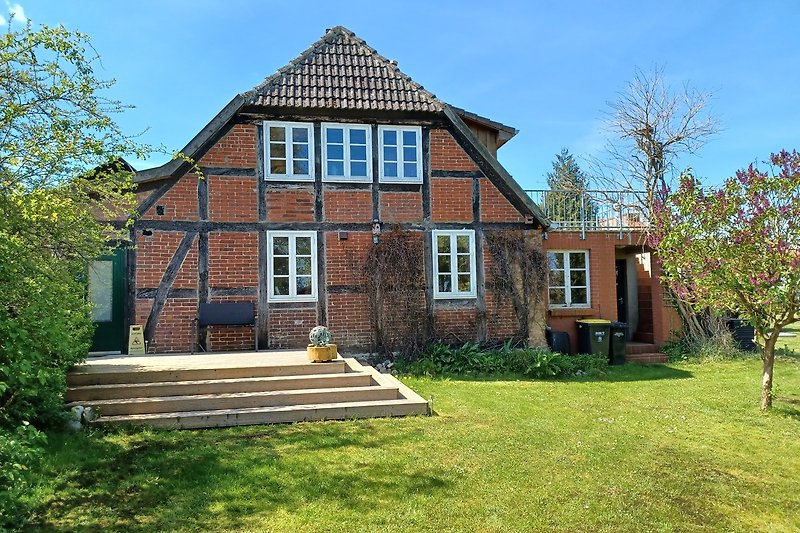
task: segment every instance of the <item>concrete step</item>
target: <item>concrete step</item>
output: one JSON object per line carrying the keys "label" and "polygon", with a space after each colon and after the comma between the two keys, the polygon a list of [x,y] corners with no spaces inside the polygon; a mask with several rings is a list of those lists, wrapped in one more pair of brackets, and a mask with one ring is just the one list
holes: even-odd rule
{"label": "concrete step", "polygon": [[[397,387],[376,386],[366,387],[343,387],[320,389],[267,391],[261,392],[194,395],[83,401],[81,405],[90,406],[98,411],[103,418],[110,416],[218,410],[313,404],[327,404],[360,401],[394,400],[401,397]],[[74,402],[66,405],[69,408],[78,403]]]}
{"label": "concrete step", "polygon": [[662,364],[668,362],[669,358],[666,354],[654,352],[652,353],[646,353],[630,354],[626,355],[626,363],[647,364]]}
{"label": "concrete step", "polygon": [[101,400],[194,395],[199,394],[213,394],[259,392],[279,390],[316,389],[326,388],[368,386],[372,384],[372,377],[366,372],[276,376],[244,378],[196,380],[184,381],[168,381],[145,383],[118,383],[72,387],[67,390],[65,397],[66,402],[83,402]]}
{"label": "concrete step", "polygon": [[252,366],[213,368],[191,368],[158,370],[133,368],[99,372],[89,372],[78,370],[70,372],[67,376],[67,384],[72,387],[89,385],[122,384],[187,381],[231,379],[299,375],[344,373],[346,366],[344,360],[338,359],[329,362],[266,366]]}
{"label": "concrete step", "polygon": [[313,420],[338,420],[356,418],[420,415],[428,414],[428,404],[423,400],[396,399],[388,400],[357,401],[300,405],[226,409],[117,416],[102,416],[92,424],[130,424],[147,425],[155,427],[184,429],[295,422]]}

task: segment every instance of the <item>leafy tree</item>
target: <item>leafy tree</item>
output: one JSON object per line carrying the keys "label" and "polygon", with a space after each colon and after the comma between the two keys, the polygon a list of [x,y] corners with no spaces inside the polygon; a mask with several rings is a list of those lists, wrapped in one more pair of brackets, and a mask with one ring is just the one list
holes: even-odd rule
{"label": "leafy tree", "polygon": [[761,408],[768,409],[772,403],[774,348],[782,328],[800,318],[800,153],[783,151],[771,156],[772,172],[760,171],[752,165],[738,172],[717,189],[703,189],[691,173],[683,173],[679,187],[659,209],[658,222],[651,236],[651,245],[657,249],[663,265],[663,275],[679,298],[698,309],[709,307],[734,312],[754,325],[757,340],[762,349],[763,368]]}
{"label": "leafy tree", "polygon": [[[123,110],[122,104],[101,95],[113,83],[96,79],[92,68],[98,58],[87,36],[61,27],[44,27],[34,30],[30,24],[0,36],[0,288],[0,469],[20,467],[19,457],[32,462],[41,437],[34,428],[60,418],[66,370],[85,356],[93,327],[81,277],[88,261],[103,253],[109,241],[119,236],[119,225],[99,221],[125,220],[133,203],[129,176],[117,165],[108,163],[112,156],[144,155],[144,149],[123,134],[110,115]],[[0,493],[0,525],[19,524],[24,508],[11,492]],[[30,467],[24,465],[18,472],[30,472]],[[25,483],[22,473],[14,483]]]}
{"label": "leafy tree", "polygon": [[547,182],[551,192],[546,193],[544,197],[544,205],[545,213],[554,220],[568,222],[594,221],[597,213],[596,205],[587,191],[588,187],[588,179],[568,150],[564,147],[553,162],[553,170],[547,173]]}

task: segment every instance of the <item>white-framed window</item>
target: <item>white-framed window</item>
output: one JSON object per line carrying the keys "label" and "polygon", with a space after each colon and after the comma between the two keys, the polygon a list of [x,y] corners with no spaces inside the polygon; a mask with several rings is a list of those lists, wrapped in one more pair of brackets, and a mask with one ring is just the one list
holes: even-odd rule
{"label": "white-framed window", "polygon": [[582,307],[586,308],[590,307],[589,260],[589,253],[585,250],[568,250],[564,251],[548,251],[549,277],[548,297],[550,307]]}
{"label": "white-framed window", "polygon": [[322,137],[322,151],[323,181],[331,181],[372,182],[372,159],[371,126],[361,124],[345,124],[323,123],[321,131]]}
{"label": "white-framed window", "polygon": [[382,126],[378,126],[379,144],[379,166],[380,170],[379,181],[384,182],[422,183],[422,154],[421,144],[422,132],[420,127],[394,126]]}
{"label": "white-framed window", "polygon": [[268,232],[268,274],[269,286],[268,297],[270,301],[317,301],[317,269],[316,232],[302,231],[282,231],[280,232]]}
{"label": "white-framed window", "polygon": [[476,297],[476,279],[475,232],[471,230],[433,230],[434,297],[439,299],[472,298]]}
{"label": "white-framed window", "polygon": [[264,142],[265,178],[298,181],[314,181],[314,151],[313,124],[309,123],[283,122],[272,122],[266,121],[264,125]]}

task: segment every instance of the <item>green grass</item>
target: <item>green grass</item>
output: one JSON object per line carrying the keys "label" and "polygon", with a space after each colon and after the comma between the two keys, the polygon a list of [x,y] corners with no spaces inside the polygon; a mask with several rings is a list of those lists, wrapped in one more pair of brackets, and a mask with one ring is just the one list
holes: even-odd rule
{"label": "green grass", "polygon": [[777,362],[776,377],[783,399],[769,415],[758,411],[760,360],[751,359],[654,367],[613,367],[605,377],[554,381],[406,379],[424,397],[434,397],[435,417],[380,419],[193,431],[129,430],[51,435],[42,486],[35,496],[43,502],[31,529],[47,531],[618,531],[797,531],[800,527],[800,484],[800,365],[791,359]]}
{"label": "green grass", "polygon": [[783,337],[779,338],[776,346],[779,355],[794,357],[800,360],[800,322],[796,322],[790,326],[783,328],[781,332],[789,333],[793,333],[795,337]]}

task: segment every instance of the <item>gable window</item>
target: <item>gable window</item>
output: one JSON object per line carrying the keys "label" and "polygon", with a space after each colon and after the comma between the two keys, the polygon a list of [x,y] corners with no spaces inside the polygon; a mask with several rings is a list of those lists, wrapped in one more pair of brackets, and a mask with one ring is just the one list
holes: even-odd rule
{"label": "gable window", "polygon": [[422,183],[421,147],[421,127],[407,127],[379,126],[378,131],[380,142],[380,181],[388,182]]}
{"label": "gable window", "polygon": [[371,127],[366,125],[332,124],[322,124],[323,145],[323,178],[328,181],[372,182],[372,174]]}
{"label": "gable window", "polygon": [[265,178],[270,179],[278,179],[298,181],[310,181],[314,180],[313,133],[313,125],[308,123],[278,122],[265,122],[264,126],[265,134],[265,159],[266,167]]}
{"label": "gable window", "polygon": [[461,230],[455,231],[433,230],[434,297],[442,299],[465,298],[476,298],[475,235],[474,230]]}
{"label": "gable window", "polygon": [[549,271],[549,307],[589,307],[590,303],[589,282],[589,262],[588,251],[549,251],[548,255]]}
{"label": "gable window", "polygon": [[316,233],[304,231],[268,232],[268,267],[269,287],[268,296],[270,301],[317,301],[317,268]]}

